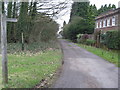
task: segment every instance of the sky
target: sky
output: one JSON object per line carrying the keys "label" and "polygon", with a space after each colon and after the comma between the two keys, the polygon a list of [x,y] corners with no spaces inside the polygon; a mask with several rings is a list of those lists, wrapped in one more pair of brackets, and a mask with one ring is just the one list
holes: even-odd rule
{"label": "sky", "polygon": [[[110,4],[115,4],[117,7],[118,9],[118,2],[120,2],[120,0],[89,0],[90,2],[90,4],[95,4],[98,10],[101,6],[101,5]],[[71,3],[70,5],[69,3],[69,7],[65,10],[60,13],[62,13],[66,12],[66,15],[65,13],[62,17],[58,17],[60,18],[56,20],[58,24],[59,22],[60,25],[60,29],[63,25],[63,23],[65,20],[67,24],[68,23],[70,18],[70,17]],[[119,4],[119,6],[120,6],[120,5]]]}

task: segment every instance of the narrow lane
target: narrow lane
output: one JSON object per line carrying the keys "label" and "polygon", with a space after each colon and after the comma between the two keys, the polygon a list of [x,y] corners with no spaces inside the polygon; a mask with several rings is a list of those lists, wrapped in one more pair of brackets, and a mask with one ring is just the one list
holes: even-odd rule
{"label": "narrow lane", "polygon": [[64,54],[64,64],[60,76],[57,81],[53,84],[53,88],[118,88],[118,69],[115,65],[110,63],[95,55],[75,45],[74,44],[64,40],[60,40],[60,42],[61,42]]}

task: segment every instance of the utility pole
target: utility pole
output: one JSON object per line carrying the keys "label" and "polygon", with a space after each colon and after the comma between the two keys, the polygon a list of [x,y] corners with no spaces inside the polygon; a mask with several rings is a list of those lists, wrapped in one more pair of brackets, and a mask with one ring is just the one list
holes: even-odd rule
{"label": "utility pole", "polygon": [[1,47],[2,61],[2,76],[3,84],[7,84],[8,82],[8,71],[7,58],[7,24],[6,26],[7,22],[17,22],[17,19],[10,18],[6,18],[6,16],[4,13],[3,15],[1,11],[0,15],[1,13]]}

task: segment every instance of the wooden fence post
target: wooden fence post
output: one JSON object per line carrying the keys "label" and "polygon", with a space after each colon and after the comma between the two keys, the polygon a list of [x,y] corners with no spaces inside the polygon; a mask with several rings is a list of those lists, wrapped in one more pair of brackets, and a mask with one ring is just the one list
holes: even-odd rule
{"label": "wooden fence post", "polygon": [[2,61],[2,74],[3,84],[9,83],[8,82],[8,74],[7,61],[7,35],[6,22],[6,18],[4,14],[1,14],[1,47]]}

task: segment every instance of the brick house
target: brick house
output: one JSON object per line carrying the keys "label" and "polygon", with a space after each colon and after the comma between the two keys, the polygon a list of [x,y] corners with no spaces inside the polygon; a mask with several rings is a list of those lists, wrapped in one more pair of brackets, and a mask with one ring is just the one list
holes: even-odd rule
{"label": "brick house", "polygon": [[118,9],[113,9],[103,13],[95,18],[95,24],[96,26],[94,32],[94,38],[96,41],[96,46],[99,47],[100,45],[100,38],[101,40],[100,34],[103,33],[103,34],[108,31],[113,30],[119,30],[120,28],[120,8],[116,8]]}
{"label": "brick house", "polygon": [[109,30],[118,30],[119,26],[118,21],[119,23],[119,20],[120,8],[116,8],[118,9],[113,9],[103,13],[95,18],[95,23],[96,25],[94,33],[95,31],[95,33],[100,31],[101,30],[103,32],[105,32]]}

